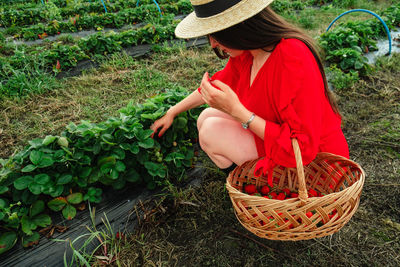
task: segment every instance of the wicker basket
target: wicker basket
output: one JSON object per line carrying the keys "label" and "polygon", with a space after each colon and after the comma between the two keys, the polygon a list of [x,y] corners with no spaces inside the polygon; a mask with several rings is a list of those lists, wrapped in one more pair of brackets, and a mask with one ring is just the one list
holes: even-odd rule
{"label": "wicker basket", "polygon": [[[241,224],[247,229],[259,237],[276,240],[303,240],[321,237],[335,233],[347,223],[358,208],[361,192],[365,179],[365,173],[358,164],[346,158],[329,153],[319,153],[313,161],[306,166],[302,165],[300,149],[296,139],[291,139],[294,150],[297,164],[297,168],[288,168],[280,166],[276,166],[273,171],[273,185],[280,189],[288,188],[292,191],[299,191],[299,197],[282,200],[271,199],[258,196],[252,196],[242,192],[243,185],[247,183],[255,184],[257,188],[267,184],[267,177],[263,176],[254,177],[254,167],[258,160],[249,161],[235,168],[228,176],[226,186],[233,204],[235,214]],[[309,197],[307,192],[310,188],[325,194],[321,197]],[[312,211],[312,216],[308,217],[306,213]]]}

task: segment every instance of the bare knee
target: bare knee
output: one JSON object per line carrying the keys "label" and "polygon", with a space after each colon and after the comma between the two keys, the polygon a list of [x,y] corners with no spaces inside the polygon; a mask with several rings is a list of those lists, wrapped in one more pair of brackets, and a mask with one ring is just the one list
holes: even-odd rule
{"label": "bare knee", "polygon": [[214,114],[214,110],[216,110],[213,108],[207,108],[203,110],[200,114],[197,120],[197,127],[199,132],[200,130],[202,125],[204,121],[204,120],[208,118]]}
{"label": "bare knee", "polygon": [[203,123],[206,119],[211,117],[222,118],[226,119],[235,120],[231,116],[217,109],[209,107],[209,108],[204,109],[199,116],[198,120],[197,121],[197,127],[199,132],[202,127]]}
{"label": "bare knee", "polygon": [[199,142],[202,149],[206,152],[210,152],[210,151],[212,147],[212,142],[215,142],[216,132],[217,131],[219,131],[221,118],[215,117],[204,117],[202,123],[201,127],[199,129]]}

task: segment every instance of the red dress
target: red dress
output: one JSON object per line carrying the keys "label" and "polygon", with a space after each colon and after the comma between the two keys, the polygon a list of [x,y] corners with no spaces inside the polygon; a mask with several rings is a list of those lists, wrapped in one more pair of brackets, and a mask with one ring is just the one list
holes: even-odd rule
{"label": "red dress", "polygon": [[214,74],[212,79],[224,82],[234,90],[245,107],[266,121],[264,140],[253,134],[259,157],[265,157],[257,163],[255,172],[257,176],[270,170],[277,164],[287,167],[295,167],[296,163],[290,138],[297,138],[302,154],[303,164],[308,164],[313,160],[318,152],[329,152],[349,158],[348,145],[341,129],[341,118],[332,109],[325,95],[323,80],[316,61],[311,51],[302,41],[295,39],[282,39],[257,74],[250,87],[250,76],[253,58],[250,52],[246,51],[242,54],[234,58],[230,58],[225,68]]}

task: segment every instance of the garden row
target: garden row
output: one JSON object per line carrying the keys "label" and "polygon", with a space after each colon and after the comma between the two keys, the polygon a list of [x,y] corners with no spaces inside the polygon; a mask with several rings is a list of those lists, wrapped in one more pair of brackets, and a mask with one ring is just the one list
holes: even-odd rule
{"label": "garden row", "polygon": [[[4,11],[6,9],[16,9],[14,10],[21,9],[34,8],[38,6],[40,4],[46,3],[49,1],[41,0],[2,0],[0,3],[0,12]],[[51,0],[52,3],[59,7],[62,7],[66,6],[68,0]],[[105,0],[108,1],[110,0]]]}
{"label": "garden row", "polygon": [[[101,1],[92,1],[94,2],[84,1],[76,3],[71,1],[69,5],[62,7],[57,6],[54,1],[48,1],[45,5],[39,4],[33,8],[16,9],[12,8],[7,8],[0,9],[0,26],[7,27],[31,25],[33,24],[49,22],[53,20],[66,20],[72,16],[90,14],[96,14],[105,13],[104,7]],[[106,4],[107,12],[115,13],[128,8],[134,8],[140,5],[152,4],[155,5],[152,0],[145,0],[141,1],[133,0],[121,1],[123,0],[118,0]],[[163,1],[156,1],[161,4],[173,4],[177,2],[175,1],[161,0]]]}
{"label": "garden row", "polygon": [[105,55],[121,51],[125,47],[129,47],[144,44],[154,44],[173,39],[174,37],[174,29],[177,23],[172,15],[159,18],[155,24],[150,23],[140,28],[125,31],[117,33],[115,32],[99,32],[81,39],[77,43],[67,44],[60,42],[56,42],[45,44],[49,47],[44,46],[32,47],[22,46],[1,48],[1,39],[0,42],[0,53],[10,56],[0,58],[1,67],[0,71],[0,98],[5,97],[23,96],[35,92],[24,91],[19,81],[22,76],[31,76],[30,73],[41,73],[53,71],[55,73],[68,70],[77,65],[79,61],[96,57],[96,55]]}
{"label": "garden row", "polygon": [[[152,20],[153,19],[162,16],[157,6],[153,4],[147,4],[136,7],[123,9],[117,13],[87,14],[76,14],[65,21],[57,20],[52,20],[46,24],[40,23],[26,27],[15,26],[7,28],[4,35],[12,35],[14,39],[18,38],[22,38],[27,41],[30,40],[43,39],[48,36],[64,33],[77,32],[83,30],[87,30],[92,29],[101,30],[105,27],[118,29],[125,25],[130,25]],[[189,0],[182,0],[172,4],[166,4],[159,6],[164,14],[189,14],[192,10]]]}
{"label": "garden row", "polygon": [[97,203],[101,201],[103,188],[110,185],[115,189],[121,189],[128,183],[134,183],[138,186],[146,185],[149,189],[170,183],[178,183],[186,168],[192,166],[195,155],[192,144],[196,137],[196,119],[201,109],[196,109],[180,114],[175,120],[171,128],[162,139],[153,139],[149,127],[152,122],[166,112],[168,108],[184,98],[187,93],[184,89],[171,90],[149,99],[145,103],[137,105],[129,104],[126,108],[120,109],[120,117],[111,117],[106,121],[98,124],[84,121],[79,125],[69,124],[60,136],[46,136],[45,138],[32,140],[23,150],[6,160],[1,160],[0,179],[0,246],[0,254],[10,249],[20,237],[24,246],[29,246],[39,239],[38,228],[51,225],[50,211],[61,212],[66,219],[71,220],[76,214],[76,210],[83,201]]}

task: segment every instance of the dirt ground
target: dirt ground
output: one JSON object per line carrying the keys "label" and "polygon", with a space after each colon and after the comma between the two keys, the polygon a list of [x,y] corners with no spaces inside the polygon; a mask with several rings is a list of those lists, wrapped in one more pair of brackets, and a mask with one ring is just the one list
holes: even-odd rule
{"label": "dirt ground", "polygon": [[158,209],[144,221],[134,235],[128,237],[120,256],[121,266],[400,266],[400,119],[400,55],[393,55],[391,59],[383,58],[377,62],[377,71],[351,88],[336,91],[343,116],[343,128],[350,147],[351,158],[362,166],[366,173],[366,179],[359,208],[348,224],[331,236],[305,241],[275,241],[259,238],[246,230],[241,226],[234,215],[229,196],[224,188],[225,176],[220,172],[206,159],[211,170],[200,187],[183,190],[174,188],[157,203]]}

